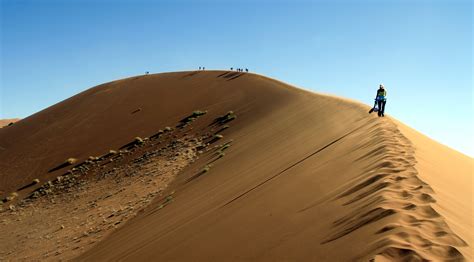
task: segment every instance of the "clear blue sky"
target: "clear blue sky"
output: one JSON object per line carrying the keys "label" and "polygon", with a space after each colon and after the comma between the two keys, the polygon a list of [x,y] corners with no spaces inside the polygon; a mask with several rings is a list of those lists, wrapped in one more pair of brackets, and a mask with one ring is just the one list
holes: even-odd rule
{"label": "clear blue sky", "polygon": [[440,142],[472,156],[474,152],[472,39],[473,9],[471,0],[414,0],[280,1],[276,0],[260,1],[237,0],[227,1],[143,1],[29,0],[1,0],[1,47],[0,118],[25,117],[97,84],[149,71],[155,72],[189,70],[203,65],[210,69],[226,69],[230,67],[247,67],[251,70],[311,90],[351,98],[371,105],[378,83],[384,83],[388,91],[387,113]]}

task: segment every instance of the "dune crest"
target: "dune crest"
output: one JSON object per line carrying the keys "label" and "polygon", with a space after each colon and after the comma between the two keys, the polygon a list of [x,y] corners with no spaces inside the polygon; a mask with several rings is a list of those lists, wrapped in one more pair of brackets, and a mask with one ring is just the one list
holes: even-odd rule
{"label": "dune crest", "polygon": [[[77,260],[128,260],[241,261],[312,260],[325,261],[448,260],[459,261],[472,259],[472,222],[472,202],[467,196],[472,193],[471,175],[472,159],[445,148],[389,117],[381,118],[367,114],[368,106],[348,100],[304,91],[275,80],[255,74],[221,71],[195,71],[139,76],[107,83],[88,90],[23,120],[21,124],[0,130],[0,158],[2,199],[16,190],[18,199],[26,197],[72,167],[70,159],[76,159],[78,165],[95,156],[143,143],[140,153],[128,153],[105,169],[87,166],[88,172],[78,173],[77,179],[92,182],[91,178],[105,174],[113,167],[123,171],[136,159],[149,154],[148,143],[161,147],[192,137],[204,143],[186,146],[193,152],[166,183],[166,189],[142,206],[133,218],[121,221],[119,229],[110,231],[106,237],[86,246],[73,242],[74,251],[68,251],[72,246],[66,245],[58,256],[69,258],[78,255]],[[159,130],[166,126],[173,130],[164,141]],[[4,210],[2,215],[15,219],[14,211]],[[163,203],[172,191],[172,202]],[[148,137],[147,143],[133,137]],[[29,184],[36,177],[41,183]],[[47,256],[54,260],[54,251]]]}

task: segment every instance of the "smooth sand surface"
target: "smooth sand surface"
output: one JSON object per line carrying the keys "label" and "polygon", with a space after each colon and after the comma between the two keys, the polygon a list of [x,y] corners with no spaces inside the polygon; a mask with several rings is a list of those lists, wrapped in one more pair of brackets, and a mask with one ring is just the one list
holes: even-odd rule
{"label": "smooth sand surface", "polygon": [[[150,137],[165,126],[174,127],[194,110],[207,110],[207,114],[193,122],[183,133],[172,134],[178,139],[182,135],[201,137],[211,145],[198,151],[199,156],[182,169],[166,190],[173,193],[173,200],[163,207],[164,193],[157,197],[137,215],[80,254],[76,260],[92,261],[117,260],[138,261],[153,260],[172,261],[285,261],[423,260],[472,260],[473,210],[472,159],[435,142],[389,117],[381,118],[368,114],[368,106],[344,99],[304,91],[275,80],[255,74],[220,71],[198,71],[140,76],[112,82],[90,89],[0,131],[0,189],[3,197],[16,190],[22,198],[41,184],[17,191],[35,178],[46,181],[64,173],[67,168],[61,167],[65,160],[72,157],[81,161],[127,144],[135,137]],[[237,118],[224,125],[216,125],[213,120],[231,110],[236,114]],[[215,156],[225,141],[232,143],[223,155]],[[220,134],[222,143],[213,141],[213,134]],[[206,172],[201,171],[210,164]]]}

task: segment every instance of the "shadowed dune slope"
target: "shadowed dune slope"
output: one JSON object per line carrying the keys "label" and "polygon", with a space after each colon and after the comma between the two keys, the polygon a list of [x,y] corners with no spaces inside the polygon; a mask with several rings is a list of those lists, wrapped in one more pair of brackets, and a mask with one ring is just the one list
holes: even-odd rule
{"label": "shadowed dune slope", "polygon": [[[472,259],[472,159],[442,146],[388,117],[382,118],[367,114],[367,106],[339,98],[310,93],[260,75],[220,71],[201,71],[148,75],[111,82],[86,91],[34,115],[0,132],[0,180],[1,190],[6,194],[37,178],[44,181],[57,175],[65,169],[52,170],[70,157],[81,160],[124,145],[137,136],[148,137],[164,126],[174,126],[194,110],[208,110],[206,116],[193,123],[195,132],[231,109],[237,116],[222,133],[224,141],[233,141],[219,161],[212,150],[203,151],[198,160],[185,168],[167,190],[174,192],[172,202],[163,208],[161,199],[156,199],[143,212],[80,256],[77,260],[124,260],[131,261],[156,259],[169,261],[310,260],[330,261],[377,260],[454,260]],[[212,166],[205,174],[200,171],[211,162]]]}

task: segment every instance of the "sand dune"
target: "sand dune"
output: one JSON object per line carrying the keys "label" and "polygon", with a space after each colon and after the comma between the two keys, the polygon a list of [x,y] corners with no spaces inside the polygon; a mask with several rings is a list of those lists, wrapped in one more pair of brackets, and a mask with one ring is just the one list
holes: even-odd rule
{"label": "sand dune", "polygon": [[[63,202],[73,206],[70,212],[87,214],[85,227],[93,229],[78,237],[82,225],[62,213],[61,221],[69,226],[71,231],[48,231],[51,241],[43,240],[44,251],[21,250],[26,258],[98,260],[231,261],[251,260],[278,261],[430,260],[472,260],[473,213],[472,208],[472,159],[443,146],[389,117],[381,118],[367,114],[368,107],[349,100],[307,92],[278,81],[254,74],[220,71],[198,71],[138,76],[101,85],[81,93],[0,131],[0,188],[3,198],[15,191],[19,196],[3,205],[16,205],[15,210],[4,210],[1,214],[8,222],[0,225],[3,232],[13,232],[17,217],[28,213],[35,205],[53,210],[60,209]],[[67,190],[70,198],[60,198],[62,190],[48,196],[44,182],[52,180],[54,185],[68,186],[57,181],[57,176],[69,176],[87,184]],[[17,200],[30,196],[35,190],[47,193],[23,205]],[[111,213],[96,210],[118,203],[125,206]],[[1,250],[9,258],[15,258],[20,249]],[[4,237],[2,246],[14,246],[12,239]],[[127,199],[134,202],[139,197],[145,197],[146,201],[124,205]],[[28,242],[42,234],[14,240]],[[93,186],[117,193],[107,195]],[[189,114],[202,109],[203,114],[195,117]],[[176,164],[161,173],[166,163]],[[136,181],[129,177],[129,172],[138,174]],[[99,160],[88,160],[90,156],[104,156]],[[40,216],[57,216],[39,211]],[[73,165],[65,161],[70,158],[76,159]],[[137,142],[134,137],[149,138]],[[115,180],[119,186],[111,188]],[[31,184],[35,178],[41,182]]]}
{"label": "sand dune", "polygon": [[12,123],[14,123],[20,120],[21,119],[15,118],[11,119],[0,119],[0,128],[6,126],[7,126]]}

